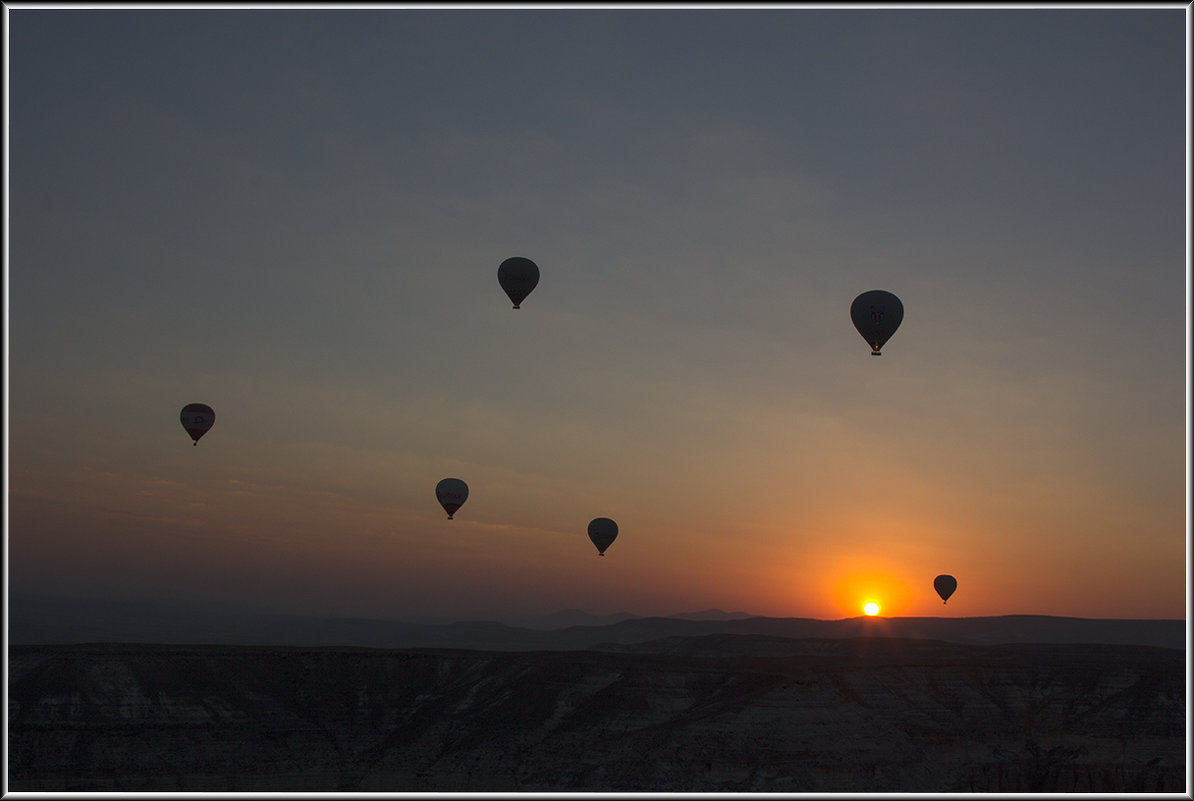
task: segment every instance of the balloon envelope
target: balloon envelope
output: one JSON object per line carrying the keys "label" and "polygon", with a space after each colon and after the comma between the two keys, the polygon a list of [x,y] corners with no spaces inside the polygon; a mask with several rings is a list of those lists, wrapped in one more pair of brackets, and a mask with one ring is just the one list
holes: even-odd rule
{"label": "balloon envelope", "polygon": [[180,420],[184,428],[191,437],[196,445],[198,441],[214,424],[215,415],[213,409],[206,404],[192,403],[184,406],[180,413]]}
{"label": "balloon envelope", "polygon": [[956,591],[957,585],[956,579],[950,575],[945,574],[935,577],[933,584],[935,589],[944,602]]}
{"label": "balloon envelope", "polygon": [[522,257],[511,257],[502,262],[498,269],[498,277],[499,283],[514,305],[514,309],[520,308],[520,304],[536,286],[539,280],[539,269],[535,263],[529,259]]}
{"label": "balloon envelope", "polygon": [[610,518],[600,517],[591,521],[588,526],[588,534],[590,539],[597,548],[600,555],[604,555],[605,550],[611,545],[618,535],[618,525]]}
{"label": "balloon envelope", "polygon": [[435,492],[436,498],[448,514],[448,519],[453,519],[453,515],[468,498],[468,488],[465,482],[457,478],[444,478],[436,485]]}
{"label": "balloon envelope", "polygon": [[856,297],[850,307],[851,320],[858,331],[871,347],[873,355],[880,355],[880,349],[896,331],[902,321],[904,312],[901,300],[892,293],[882,290],[872,290],[863,293]]}

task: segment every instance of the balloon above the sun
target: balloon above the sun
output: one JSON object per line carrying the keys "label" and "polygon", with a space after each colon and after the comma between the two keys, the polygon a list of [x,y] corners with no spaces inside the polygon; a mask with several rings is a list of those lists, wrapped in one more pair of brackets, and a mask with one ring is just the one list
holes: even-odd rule
{"label": "balloon above the sun", "polygon": [[876,616],[880,610],[879,604],[870,600],[863,605],[863,611],[868,616]]}

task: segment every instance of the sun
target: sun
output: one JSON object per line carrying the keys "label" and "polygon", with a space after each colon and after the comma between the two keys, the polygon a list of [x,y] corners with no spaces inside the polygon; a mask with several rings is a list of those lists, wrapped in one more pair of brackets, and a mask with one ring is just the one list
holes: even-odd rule
{"label": "sun", "polygon": [[877,615],[880,610],[880,606],[876,602],[870,601],[864,604],[863,609],[866,615],[871,616]]}

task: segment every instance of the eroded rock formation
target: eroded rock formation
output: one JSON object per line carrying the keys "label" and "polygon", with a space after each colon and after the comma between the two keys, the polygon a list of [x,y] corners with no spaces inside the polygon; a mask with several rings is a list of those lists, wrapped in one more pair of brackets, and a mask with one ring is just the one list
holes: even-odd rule
{"label": "eroded rock formation", "polygon": [[815,792],[1180,792],[1185,790],[1185,654],[1171,649],[1120,646],[1038,645],[980,646],[896,639],[795,640],[717,635],[661,641],[614,651],[498,652],[141,645],[13,646],[10,650],[10,789],[16,791],[436,791]]}

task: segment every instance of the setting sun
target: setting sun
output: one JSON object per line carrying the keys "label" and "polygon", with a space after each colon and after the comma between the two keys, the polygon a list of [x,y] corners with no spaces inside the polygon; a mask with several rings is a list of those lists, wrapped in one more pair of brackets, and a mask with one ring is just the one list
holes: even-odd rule
{"label": "setting sun", "polygon": [[880,608],[878,604],[874,602],[868,602],[863,605],[863,610],[867,616],[874,616],[879,612]]}

